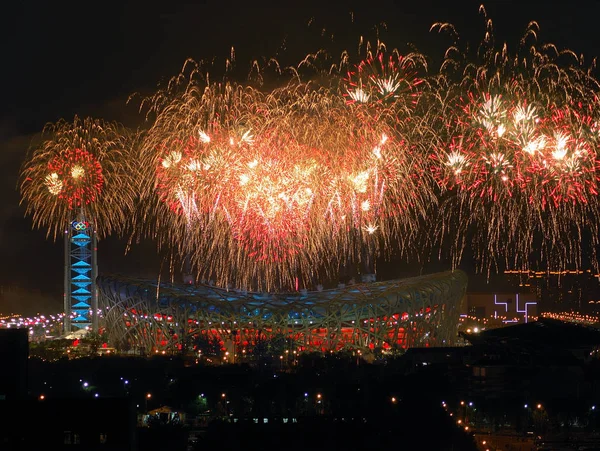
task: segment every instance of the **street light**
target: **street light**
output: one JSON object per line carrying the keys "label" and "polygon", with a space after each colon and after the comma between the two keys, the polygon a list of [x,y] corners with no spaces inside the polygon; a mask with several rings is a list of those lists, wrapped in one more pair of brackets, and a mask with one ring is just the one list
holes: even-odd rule
{"label": "street light", "polygon": [[145,397],[145,407],[146,413],[148,410],[148,400],[152,398],[152,394],[151,393],[147,393]]}
{"label": "street light", "polygon": [[226,401],[226,393],[222,393],[221,396],[221,397],[224,402],[223,406],[225,410],[227,418],[228,416],[229,418],[229,401]]}

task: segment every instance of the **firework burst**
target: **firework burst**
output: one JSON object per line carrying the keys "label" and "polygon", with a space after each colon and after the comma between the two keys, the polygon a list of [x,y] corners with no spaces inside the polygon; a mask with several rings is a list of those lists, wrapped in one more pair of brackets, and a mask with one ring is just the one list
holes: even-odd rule
{"label": "firework burst", "polygon": [[33,215],[34,227],[47,227],[49,234],[56,238],[62,231],[66,224],[80,216],[94,222],[100,237],[115,231],[122,231],[126,224],[127,213],[133,210],[134,185],[129,178],[127,151],[129,144],[126,131],[118,125],[88,118],[83,120],[76,117],[72,123],[62,121],[46,126],[42,134],[40,145],[34,148],[22,168],[21,193],[23,202],[27,205],[27,213]]}
{"label": "firework burst", "polygon": [[422,62],[421,55],[412,54],[408,56],[403,56],[396,50],[387,55],[384,43],[378,43],[377,50],[374,54],[369,50],[366,58],[357,65],[348,70],[347,75],[344,80],[347,86],[343,94],[350,104],[377,104],[388,105],[401,103],[404,107],[411,108],[416,104],[419,93],[419,88],[423,81],[417,74],[418,69]]}
{"label": "firework burst", "polygon": [[[527,267],[545,260],[547,267],[580,266],[582,258],[582,230],[597,222],[598,163],[596,119],[598,115],[597,84],[588,72],[581,69],[580,61],[575,65],[569,62],[572,52],[558,52],[554,46],[535,47],[538,27],[533,21],[528,27],[515,54],[511,54],[505,44],[497,48],[494,41],[492,23],[487,20],[485,38],[477,51],[476,64],[454,46],[447,51],[437,86],[444,93],[437,95],[443,120],[434,154],[432,172],[446,199],[438,219],[443,242],[455,236],[452,254],[457,264],[468,242],[472,243],[480,268],[488,271],[500,263],[510,266]],[[454,30],[448,24],[435,24],[433,29]],[[593,237],[591,248],[598,244]]]}
{"label": "firework burst", "polygon": [[407,137],[394,126],[360,114],[335,90],[294,81],[267,93],[233,84],[210,84],[193,80],[188,87],[159,95],[161,103],[170,94],[172,101],[156,107],[157,119],[143,143],[141,157],[148,212],[159,220],[150,233],[159,236],[164,244],[177,243],[179,251],[191,256],[201,278],[214,279],[218,284],[250,288],[275,289],[309,284],[320,274],[333,272],[343,261],[363,262],[363,271],[372,271],[373,259],[384,242],[391,243],[393,230],[414,230],[413,216],[425,213],[425,206],[414,173],[415,156]]}

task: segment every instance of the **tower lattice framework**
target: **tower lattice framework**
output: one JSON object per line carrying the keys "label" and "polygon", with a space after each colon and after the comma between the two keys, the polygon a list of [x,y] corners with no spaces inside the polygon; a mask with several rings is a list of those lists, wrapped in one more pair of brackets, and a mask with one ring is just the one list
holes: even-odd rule
{"label": "tower lattice framework", "polygon": [[98,301],[96,280],[98,275],[97,262],[97,235],[93,224],[82,216],[68,224],[65,230],[64,247],[65,268],[64,273],[64,308],[65,312],[64,327],[65,335],[76,329],[90,329],[94,332],[98,332]]}

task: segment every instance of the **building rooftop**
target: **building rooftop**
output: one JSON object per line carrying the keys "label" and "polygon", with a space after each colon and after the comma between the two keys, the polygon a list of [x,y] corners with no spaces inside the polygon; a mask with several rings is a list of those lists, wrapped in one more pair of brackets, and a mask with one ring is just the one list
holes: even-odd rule
{"label": "building rooftop", "polygon": [[541,318],[537,321],[483,331],[478,333],[462,334],[471,344],[517,344],[523,346],[531,345],[535,346],[567,349],[582,348],[592,348],[600,345],[600,330],[592,327],[546,318]]}

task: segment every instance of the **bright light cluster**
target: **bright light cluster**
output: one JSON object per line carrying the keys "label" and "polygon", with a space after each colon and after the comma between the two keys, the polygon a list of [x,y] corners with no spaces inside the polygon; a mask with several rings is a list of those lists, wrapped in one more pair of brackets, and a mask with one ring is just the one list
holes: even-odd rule
{"label": "bright light cluster", "polygon": [[18,315],[9,315],[0,317],[0,329],[10,329],[27,328],[31,338],[43,338],[47,336],[54,336],[59,335],[62,327],[62,322],[64,317],[64,313],[60,313],[56,315],[42,315],[30,317],[25,317]]}
{"label": "bright light cluster", "polygon": [[53,158],[48,164],[48,173],[44,181],[50,194],[57,196],[66,202],[69,208],[73,209],[94,202],[99,194],[101,193],[104,182],[101,165],[92,154],[82,149],[68,149]]}

